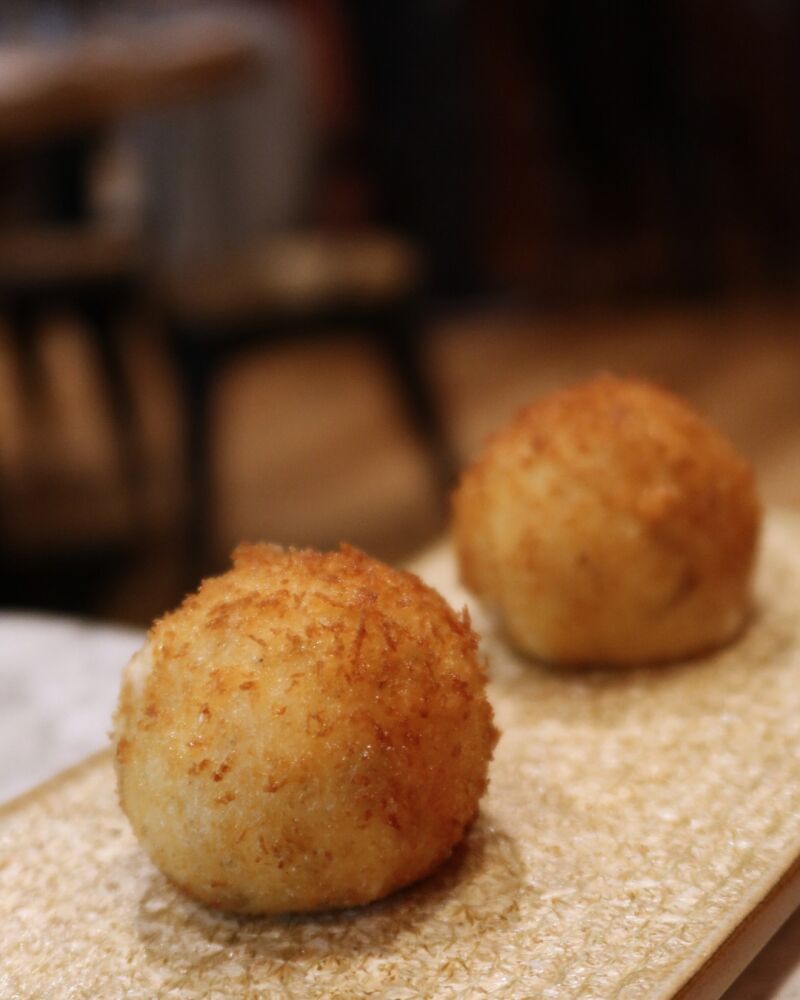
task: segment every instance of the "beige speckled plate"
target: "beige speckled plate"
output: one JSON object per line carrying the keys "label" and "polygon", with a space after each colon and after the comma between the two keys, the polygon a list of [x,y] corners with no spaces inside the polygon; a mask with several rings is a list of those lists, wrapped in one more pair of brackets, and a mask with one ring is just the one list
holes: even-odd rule
{"label": "beige speckled plate", "polygon": [[[773,513],[768,522],[758,585],[759,610],[747,634],[725,652],[688,664],[623,674],[560,675],[514,658],[475,611],[492,665],[492,695],[502,733],[481,818],[456,856],[434,877],[381,903],[355,912],[249,921],[212,913],[183,898],[154,870],[137,846],[117,808],[110,760],[103,754],[0,810],[0,996],[4,998],[98,998],[381,997],[387,1000],[457,996],[564,998],[716,998],[800,900],[800,517]],[[451,554],[445,545],[425,555],[415,567],[458,605],[467,599],[454,580]]]}

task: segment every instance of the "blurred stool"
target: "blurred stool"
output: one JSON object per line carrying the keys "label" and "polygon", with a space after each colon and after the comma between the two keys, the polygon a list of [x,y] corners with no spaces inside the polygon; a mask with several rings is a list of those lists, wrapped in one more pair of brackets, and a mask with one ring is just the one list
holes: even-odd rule
{"label": "blurred stool", "polygon": [[425,377],[420,309],[421,267],[415,251],[403,238],[373,231],[354,234],[301,233],[267,238],[249,252],[214,267],[207,267],[170,284],[164,291],[169,344],[181,386],[186,412],[185,457],[189,497],[186,528],[187,570],[191,575],[209,568],[213,481],[210,454],[212,383],[223,365],[246,348],[287,338],[345,331],[367,335],[378,349],[397,388],[414,431],[424,447],[443,502],[456,467],[438,418],[436,402]]}
{"label": "blurred stool", "polygon": [[122,460],[122,465],[134,515],[138,516],[141,479],[141,459],[131,394],[122,359],[119,335],[120,321],[129,314],[142,289],[138,252],[131,240],[89,225],[82,227],[41,227],[0,231],[0,311],[8,321],[12,342],[17,353],[27,403],[35,408],[41,400],[41,375],[37,339],[47,318],[56,313],[68,314],[80,322],[91,342],[100,365]]}

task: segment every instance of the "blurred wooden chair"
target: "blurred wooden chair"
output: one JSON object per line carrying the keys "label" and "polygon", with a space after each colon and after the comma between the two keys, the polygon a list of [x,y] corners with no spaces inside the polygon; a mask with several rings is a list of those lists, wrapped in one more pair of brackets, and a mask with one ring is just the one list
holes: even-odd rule
{"label": "blurred wooden chair", "polygon": [[376,231],[347,234],[304,232],[266,238],[248,252],[215,266],[208,266],[167,285],[163,290],[167,335],[183,394],[187,417],[185,450],[188,496],[186,535],[190,574],[207,568],[209,562],[214,488],[210,454],[211,412],[214,380],[226,363],[246,348],[286,338],[344,331],[367,335],[379,352],[400,395],[412,427],[424,447],[443,498],[450,484],[455,465],[437,415],[437,406],[427,381],[422,353],[424,333],[420,316],[422,267],[414,248],[401,237]]}
{"label": "blurred wooden chair", "polygon": [[131,239],[88,225],[9,228],[0,231],[0,311],[6,319],[20,368],[27,404],[34,409],[41,400],[41,373],[38,361],[39,338],[47,320],[56,314],[66,314],[78,320],[88,336],[99,363],[112,416],[133,515],[138,517],[141,476],[140,448],[134,420],[132,396],[121,353],[120,326],[141,296],[143,285],[139,253]]}

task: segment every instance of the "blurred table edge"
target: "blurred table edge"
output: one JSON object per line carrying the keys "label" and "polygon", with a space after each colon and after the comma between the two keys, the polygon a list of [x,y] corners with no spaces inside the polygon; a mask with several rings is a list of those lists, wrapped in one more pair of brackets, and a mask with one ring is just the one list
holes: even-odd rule
{"label": "blurred table edge", "polygon": [[103,33],[60,43],[4,44],[0,47],[0,68],[5,61],[5,74],[0,73],[0,141],[26,143],[91,130],[126,115],[209,96],[247,83],[267,67],[263,52],[236,21],[222,16],[202,22],[203,34],[187,32],[191,15],[145,26],[107,25]]}

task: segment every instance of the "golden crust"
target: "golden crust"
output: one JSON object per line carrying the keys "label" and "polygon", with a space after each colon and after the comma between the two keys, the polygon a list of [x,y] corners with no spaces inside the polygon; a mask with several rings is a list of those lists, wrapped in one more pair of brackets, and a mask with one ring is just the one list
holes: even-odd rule
{"label": "golden crust", "polygon": [[511,639],[524,651],[553,662],[623,664],[662,661],[693,655],[731,639],[741,627],[749,607],[751,578],[761,517],[752,470],[727,441],[684,402],[648,381],[605,375],[535,402],[490,439],[483,453],[464,474],[454,497],[454,530],[463,581],[479,595],[499,609]]}
{"label": "golden crust", "polygon": [[465,613],[457,616],[437,593],[410,574],[396,571],[347,546],[330,554],[255,545],[236,549],[233,570],[209,580],[177,610],[153,624],[146,649],[128,666],[114,723],[120,801],[138,837],[157,865],[187,892],[213,906],[246,912],[310,910],[369,902],[423,876],[446,857],[476,814],[496,737],[474,634]]}

